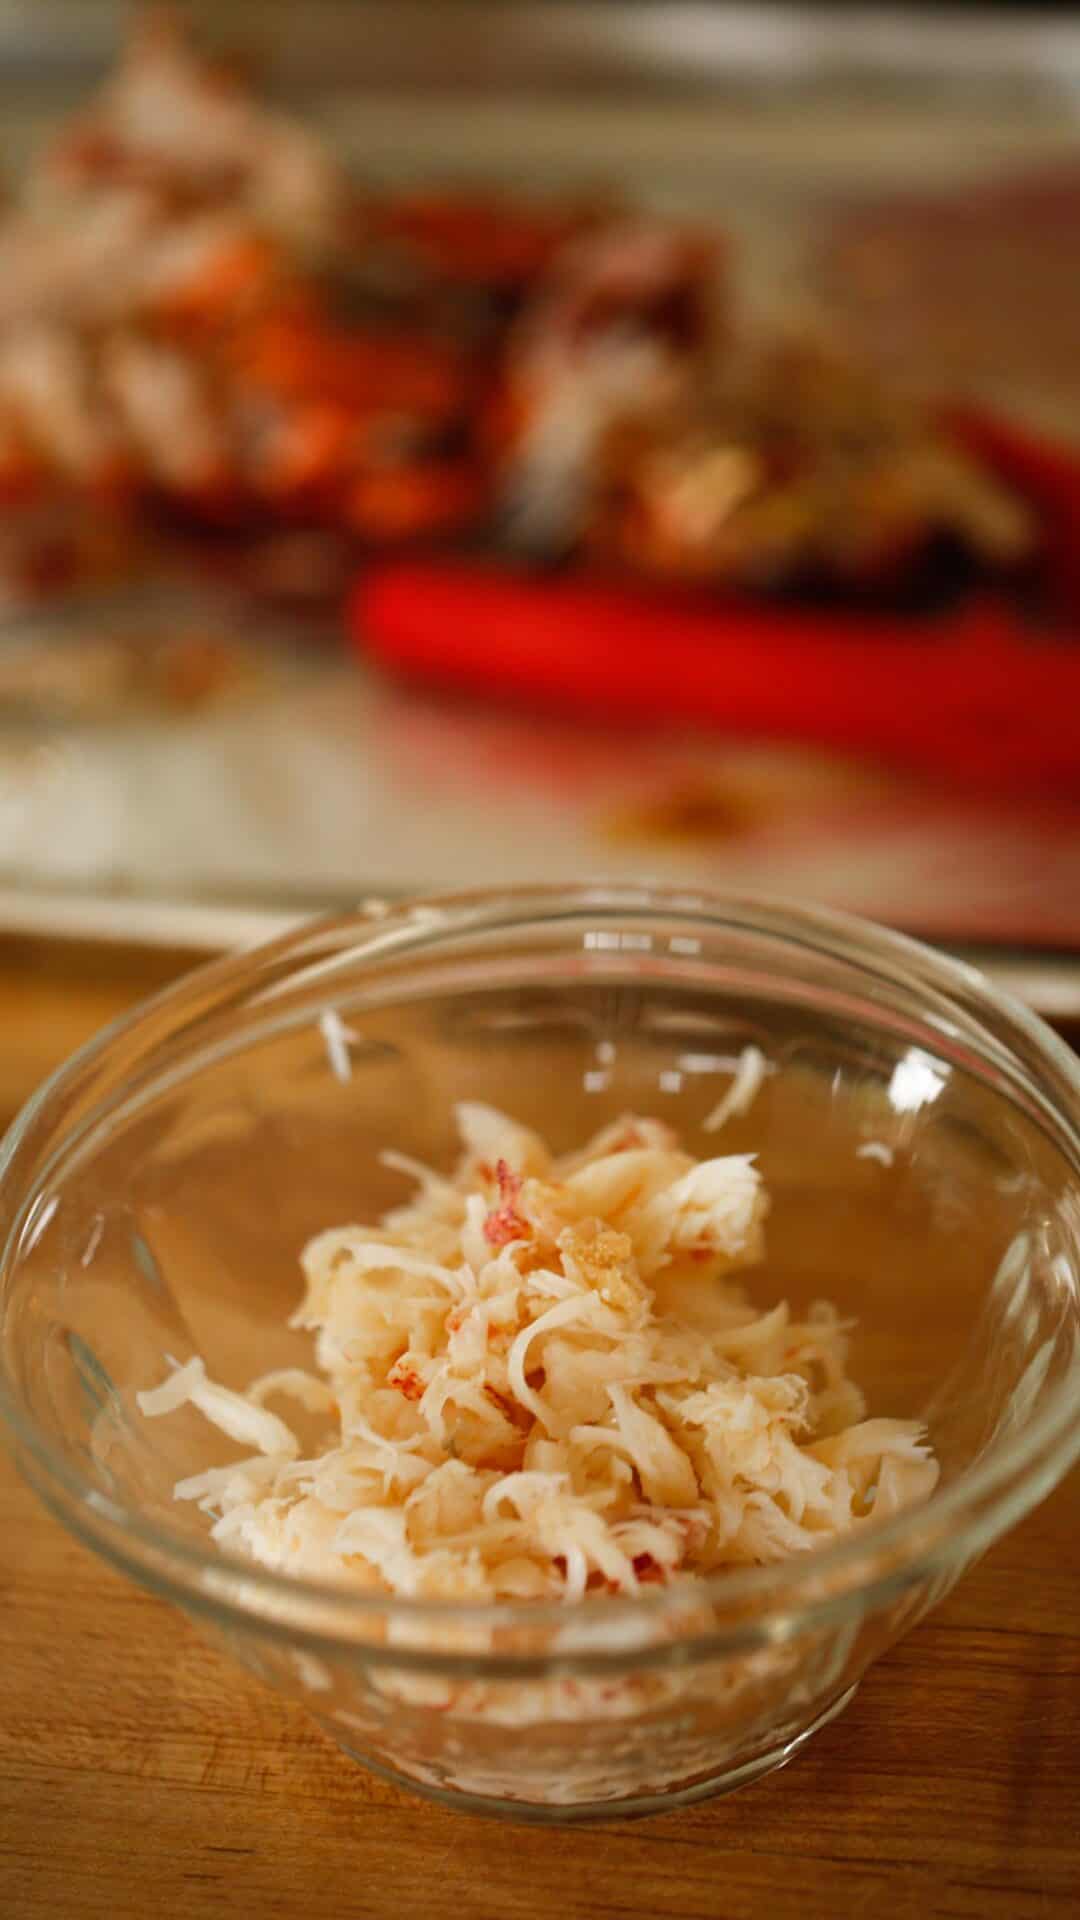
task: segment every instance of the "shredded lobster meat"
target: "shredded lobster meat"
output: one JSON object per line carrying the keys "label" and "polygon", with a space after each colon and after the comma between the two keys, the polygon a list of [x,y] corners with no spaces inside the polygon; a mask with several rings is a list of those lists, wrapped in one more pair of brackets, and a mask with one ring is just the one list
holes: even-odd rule
{"label": "shredded lobster meat", "polygon": [[[464,1150],[451,1178],[391,1154],[388,1163],[417,1180],[417,1192],[375,1226],[343,1226],[318,1235],[301,1256],[307,1291],[292,1323],[314,1334],[316,1368],[263,1375],[242,1395],[212,1383],[196,1357],[138,1400],[147,1417],[191,1404],[249,1455],[182,1481],[174,1491],[214,1517],[213,1538],[273,1569],[347,1580],[358,1587],[426,1598],[579,1600],[593,1592],[631,1594],[805,1551],[928,1496],[939,1470],[917,1421],[867,1417],[862,1394],[845,1372],[849,1328],[825,1301],[796,1318],[786,1301],[763,1302],[735,1277],[763,1261],[768,1200],[753,1154],[694,1161],[667,1126],[647,1117],[617,1120],[576,1153],[556,1160],[538,1135],[478,1103],[456,1109]],[[321,1443],[309,1451],[267,1400],[295,1400],[328,1423]]]}

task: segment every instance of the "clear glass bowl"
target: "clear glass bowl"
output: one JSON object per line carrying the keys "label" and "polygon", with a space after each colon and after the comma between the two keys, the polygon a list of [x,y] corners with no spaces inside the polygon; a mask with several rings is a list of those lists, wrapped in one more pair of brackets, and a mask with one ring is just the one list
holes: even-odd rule
{"label": "clear glass bowl", "polygon": [[[249,1667],[304,1702],[332,1735],[368,1766],[453,1803],[539,1820],[652,1809],[740,1785],[779,1764],[847,1702],[867,1665],[921,1617],[995,1538],[1045,1495],[1080,1449],[1080,1065],[1048,1030],[969,969],[863,923],[778,905],[655,890],[599,887],[456,897],[370,908],[201,970],[101,1036],[44,1086],[7,1137],[0,1166],[2,1346],[0,1398],[24,1473],[65,1526],[117,1566],[179,1605]],[[144,1421],[134,1395],[196,1352],[229,1385],[308,1357],[307,1337],[286,1326],[299,1289],[298,1251],[317,1230],[372,1215],[403,1194],[402,1178],[378,1163],[386,1145],[444,1165],[453,1153],[451,1104],[462,1095],[501,1105],[564,1147],[627,1108],[672,1118],[702,1153],[701,1126],[745,1044],[760,1045],[775,1067],[749,1111],[724,1130],[724,1150],[756,1148],[773,1200],[762,1298],[831,1299],[859,1320],[850,1365],[876,1412],[925,1418],[943,1473],[929,1504],[784,1565],[717,1576],[691,1604],[670,1593],[589,1601],[584,1607],[448,1605],[366,1596],[269,1573],[216,1550],[203,1517],[171,1499],[176,1479],[233,1455],[195,1412]],[[346,1057],[327,1039],[328,1010],[347,1028]]]}

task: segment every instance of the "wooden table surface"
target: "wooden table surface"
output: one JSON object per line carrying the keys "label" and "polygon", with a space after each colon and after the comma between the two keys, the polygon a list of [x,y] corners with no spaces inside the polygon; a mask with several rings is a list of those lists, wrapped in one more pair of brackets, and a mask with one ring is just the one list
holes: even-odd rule
{"label": "wooden table surface", "polygon": [[[295,1709],[225,1663],[183,1619],[100,1564],[43,1511],[4,1460],[0,1465],[0,1915],[5,1920],[306,1920],[367,1920],[516,1920],[678,1916],[678,1920],[801,1920],[872,1915],[877,1920],[1054,1920],[1080,1915],[1080,1474],[1076,1474],[983,1562],[934,1616],[870,1671],[849,1711],[814,1740],[789,1769],[736,1796],[670,1815],[561,1831],[507,1826],[442,1810],[366,1776]],[[0,1116],[4,1121],[52,1063],[123,1006],[176,971],[186,956],[144,957],[0,943]]]}

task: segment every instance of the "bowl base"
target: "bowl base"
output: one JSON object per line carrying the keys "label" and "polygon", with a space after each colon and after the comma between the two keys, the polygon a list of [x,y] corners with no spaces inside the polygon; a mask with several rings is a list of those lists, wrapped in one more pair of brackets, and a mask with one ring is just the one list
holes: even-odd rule
{"label": "bowl base", "polygon": [[854,1698],[858,1686],[852,1685],[828,1704],[806,1728],[789,1741],[740,1766],[710,1773],[682,1787],[618,1799],[596,1800],[566,1805],[495,1797],[421,1780],[372,1757],[356,1748],[328,1722],[321,1723],[349,1757],[381,1779],[437,1803],[469,1813],[513,1822],[554,1825],[637,1817],[674,1810],[708,1798],[728,1795],[787,1765],[809,1739],[842,1713]]}

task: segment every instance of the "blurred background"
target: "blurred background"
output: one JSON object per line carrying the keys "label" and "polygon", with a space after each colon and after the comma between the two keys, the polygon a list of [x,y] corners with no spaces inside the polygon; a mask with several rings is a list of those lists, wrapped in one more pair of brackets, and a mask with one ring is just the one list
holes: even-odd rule
{"label": "blurred background", "polygon": [[983,954],[1053,1010],[1080,1008],[1080,24],[1072,8],[738,6],[644,0],[397,0],[156,8],[9,0],[0,14],[4,197],[0,225],[0,933],[208,949],[373,893],[608,873],[797,893]]}

